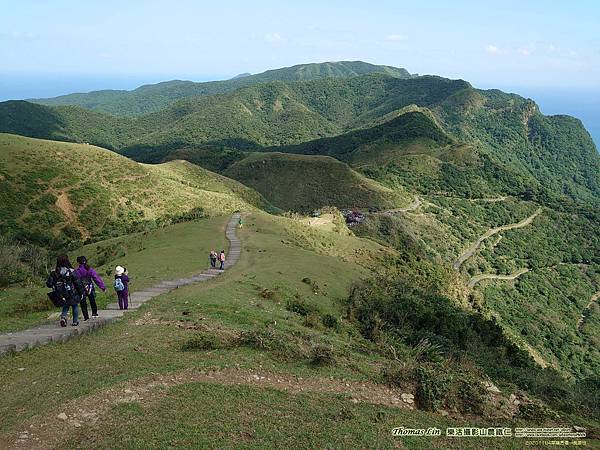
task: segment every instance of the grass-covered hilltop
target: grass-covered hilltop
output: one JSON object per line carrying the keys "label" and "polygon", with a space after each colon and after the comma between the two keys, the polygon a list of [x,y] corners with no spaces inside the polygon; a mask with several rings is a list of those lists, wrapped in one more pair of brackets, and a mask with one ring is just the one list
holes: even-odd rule
{"label": "grass-covered hilltop", "polygon": [[[592,441],[600,439],[600,154],[580,121],[570,116],[543,116],[533,100],[495,90],[478,90],[465,81],[411,74],[404,69],[353,61],[301,65],[207,83],[171,81],[127,91],[106,91],[0,104],[0,333],[11,332],[45,322],[55,310],[46,299],[42,278],[56,253],[86,254],[101,275],[110,278],[116,264],[127,265],[133,275],[133,291],[204,270],[210,249],[226,247],[224,227],[233,212],[243,212],[241,259],[221,277],[160,295],[106,328],[63,344],[53,344],[0,359],[0,373],[6,392],[0,405],[0,448],[18,441],[29,425],[49,422],[70,407],[77,407],[94,419],[66,434],[40,427],[37,435],[51,447],[76,448],[86,439],[90,447],[295,447],[522,448],[524,440],[399,438],[391,435],[392,427],[501,426],[580,426]],[[99,297],[101,307],[115,300],[110,292]]]}

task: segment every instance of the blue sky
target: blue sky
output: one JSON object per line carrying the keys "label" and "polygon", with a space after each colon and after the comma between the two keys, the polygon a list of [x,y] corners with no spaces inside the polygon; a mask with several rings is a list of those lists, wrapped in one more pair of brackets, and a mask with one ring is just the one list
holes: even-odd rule
{"label": "blue sky", "polygon": [[314,61],[355,59],[404,67],[412,72],[437,74],[454,78],[463,78],[481,86],[532,86],[541,87],[600,88],[600,2],[583,0],[573,1],[374,1],[246,1],[208,2],[185,0],[77,0],[3,0],[0,21],[0,75],[38,74],[95,75],[130,77],[210,79],[228,77],[241,72],[259,72],[266,69]]}

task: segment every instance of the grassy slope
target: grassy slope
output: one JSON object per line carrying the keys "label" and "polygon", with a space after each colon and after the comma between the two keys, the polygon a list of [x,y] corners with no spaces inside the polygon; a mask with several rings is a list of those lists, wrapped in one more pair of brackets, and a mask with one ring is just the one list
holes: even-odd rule
{"label": "grassy slope", "polygon": [[[345,384],[344,380],[376,380],[382,360],[375,354],[358,350],[366,344],[342,327],[338,332],[314,321],[307,327],[305,318],[286,310],[286,302],[298,300],[320,308],[321,313],[340,314],[337,299],[345,296],[351,282],[369,273],[356,262],[373,266],[380,247],[367,241],[305,227],[296,221],[257,213],[247,218],[245,227],[241,232],[244,248],[241,261],[220,279],[180,289],[155,299],[129,315],[120,323],[64,344],[48,345],[1,360],[0,375],[6,388],[0,408],[0,433],[19,432],[47,415],[53,420],[59,412],[73,413],[69,402],[78,402],[85,410],[97,411],[97,422],[65,432],[53,426],[54,446],[70,448],[85,442],[97,447],[131,446],[141,448],[171,446],[179,448],[191,445],[279,447],[284,441],[293,446],[353,446],[361,444],[383,448],[395,446],[399,441],[389,433],[392,426],[447,426],[463,422],[464,418],[451,419],[421,412],[349,402],[347,396],[313,393],[294,395],[252,386],[224,387],[219,384],[185,381],[185,369],[257,369],[309,379],[320,377]],[[104,391],[131,381],[138,388],[152,388],[138,379],[158,374],[173,374],[167,380],[182,376],[182,384],[157,390],[147,398],[133,397],[103,410]],[[244,332],[266,337],[275,332],[276,346],[268,340],[264,349],[236,345],[204,350],[181,351],[182,345],[193,343],[201,336],[223,342],[231,337]],[[318,344],[331,346],[336,361],[334,365],[316,366],[309,363],[311,347]],[[403,444],[416,448],[447,448],[457,443],[444,439],[402,439]],[[479,448],[484,443],[476,440],[460,441],[461,448]],[[207,224],[206,233],[222,233],[217,220]],[[518,443],[502,440],[498,448],[520,447]],[[169,245],[167,233],[162,238],[157,236],[157,245]],[[132,272],[143,276],[146,266],[132,267]],[[196,245],[198,236],[186,233],[189,244]],[[491,424],[473,417],[469,424]],[[333,420],[337,426],[323,426]],[[497,445],[486,439],[485,445]]]}
{"label": "grassy slope", "polygon": [[94,110],[122,116],[133,116],[156,111],[179,99],[190,97],[211,95],[228,92],[246,86],[275,81],[303,81],[329,77],[336,78],[347,78],[372,73],[381,73],[400,78],[407,78],[411,75],[404,69],[386,66],[373,65],[359,61],[341,61],[311,64],[303,64],[290,67],[266,71],[262,73],[229,80],[198,83],[177,80],[142,86],[132,91],[103,90],[82,94],[72,94],[46,99],[34,99],[33,102],[51,106],[62,105],[75,105]]}
{"label": "grassy slope", "polygon": [[238,209],[269,206],[259,194],[236,182],[186,162],[176,161],[156,166],[141,165],[107,150],[87,145],[70,144],[39,140],[0,134],[0,187],[2,227],[3,232],[15,232],[45,245],[67,234],[70,240],[118,234],[140,225],[147,228],[198,209],[207,214],[225,214]]}
{"label": "grassy slope", "polygon": [[271,153],[255,153],[235,163],[225,170],[224,174],[243,183],[259,192],[271,203],[283,209],[298,211],[310,211],[325,206],[335,206],[339,208],[368,208],[389,209],[409,202],[408,197],[385,187],[376,182],[365,177],[354,171],[344,163],[326,156],[313,156]]}

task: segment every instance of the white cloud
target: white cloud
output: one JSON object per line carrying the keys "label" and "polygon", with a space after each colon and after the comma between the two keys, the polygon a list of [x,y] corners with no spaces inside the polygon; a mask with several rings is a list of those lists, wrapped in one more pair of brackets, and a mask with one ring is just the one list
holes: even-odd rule
{"label": "white cloud", "polygon": [[400,34],[390,34],[386,36],[386,41],[397,42],[405,41],[408,40],[408,37],[404,35]]}
{"label": "white cloud", "polygon": [[485,47],[485,51],[489,54],[496,55],[504,52],[498,47],[494,45],[490,44]]}
{"label": "white cloud", "polygon": [[280,42],[282,39],[281,35],[277,32],[273,32],[271,33],[267,33],[264,37],[267,42],[276,43],[276,42]]}

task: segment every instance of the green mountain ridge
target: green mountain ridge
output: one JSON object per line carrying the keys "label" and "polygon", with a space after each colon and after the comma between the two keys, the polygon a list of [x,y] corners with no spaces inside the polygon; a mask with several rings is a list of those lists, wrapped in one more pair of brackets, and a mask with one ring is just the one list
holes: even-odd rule
{"label": "green mountain ridge", "polygon": [[384,73],[391,76],[402,78],[409,78],[413,75],[404,69],[387,66],[379,66],[359,61],[341,61],[333,62],[302,64],[285,68],[269,70],[259,74],[244,74],[228,80],[198,83],[190,81],[175,80],[149,85],[145,85],[131,91],[115,90],[104,90],[87,93],[79,93],[44,99],[30,99],[29,101],[51,106],[62,105],[74,105],[102,112],[123,116],[135,116],[157,111],[175,101],[190,97],[210,95],[229,92],[242,87],[275,81],[303,81],[330,77],[339,78],[347,78],[372,73]]}

